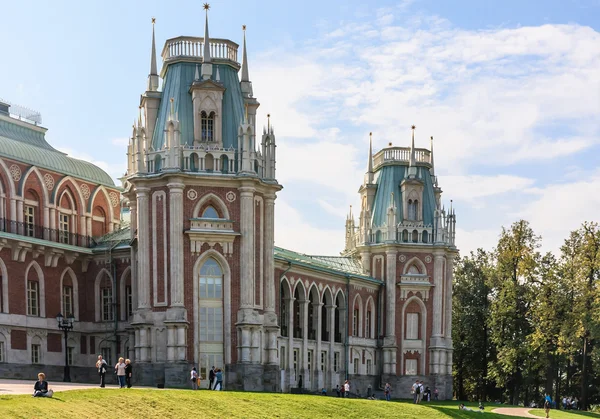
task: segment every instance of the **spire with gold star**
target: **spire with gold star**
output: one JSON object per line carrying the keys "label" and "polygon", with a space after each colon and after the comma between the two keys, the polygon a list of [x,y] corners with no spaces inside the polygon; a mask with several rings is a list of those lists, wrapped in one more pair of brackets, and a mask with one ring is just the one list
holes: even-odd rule
{"label": "spire with gold star", "polygon": [[159,82],[157,70],[156,54],[155,37],[155,32],[154,28],[156,19],[153,16],[152,21],[152,35],[151,58],[151,65],[150,72],[148,78],[148,82],[147,91],[157,91]]}

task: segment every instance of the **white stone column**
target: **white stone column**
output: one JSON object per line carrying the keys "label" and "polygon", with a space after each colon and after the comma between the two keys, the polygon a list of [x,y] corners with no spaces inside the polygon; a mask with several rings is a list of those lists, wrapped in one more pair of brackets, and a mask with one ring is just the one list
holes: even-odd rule
{"label": "white stone column", "polygon": [[321,367],[322,337],[322,310],[323,304],[318,302],[315,306],[317,311],[317,315],[312,317],[317,319],[316,336],[316,355],[315,353],[316,362],[314,362],[316,374],[314,374],[317,383],[319,388],[321,388],[324,386],[323,379],[324,379],[323,374],[321,371]]}
{"label": "white stone column", "polygon": [[394,250],[388,250],[386,253],[386,278],[385,276],[386,285],[385,289],[386,293],[386,331],[383,348],[384,356],[384,374],[396,374],[396,358],[397,346],[395,332],[396,306],[396,262],[397,252]]}
{"label": "white stone column", "polygon": [[254,305],[254,261],[253,257],[254,253],[254,193],[255,189],[251,187],[240,187],[240,208],[241,220],[240,224],[241,236],[241,253],[240,258],[241,276],[240,280],[241,294],[241,309],[251,309]]}
{"label": "white stone column", "polygon": [[433,299],[433,327],[430,345],[432,369],[432,374],[439,374],[440,370],[440,355],[439,353],[440,347],[445,346],[442,337],[443,333],[442,328],[442,317],[445,315],[442,312],[444,288],[444,254],[440,252],[436,252],[434,255],[434,270],[433,274],[434,278]]}
{"label": "white stone column", "polygon": [[48,223],[44,232],[44,239],[49,240],[55,241],[57,237],[57,232],[55,231],[57,227],[56,224],[56,219],[57,217],[55,208],[45,208],[44,214],[46,215],[46,212],[48,212]]}
{"label": "white stone column", "polygon": [[186,354],[187,344],[186,340],[187,334],[187,328],[185,325],[177,327],[177,346],[176,361],[186,361]]}
{"label": "white stone column", "polygon": [[185,185],[179,182],[172,182],[167,185],[169,188],[169,219],[170,217],[169,230],[170,276],[171,293],[170,298],[172,307],[179,306],[184,307],[183,294],[184,285],[183,230],[184,223],[183,216],[183,192]]}
{"label": "white stone column", "polygon": [[176,344],[176,335],[177,331],[175,327],[170,325],[167,329],[167,362],[172,362],[175,360]]}
{"label": "white stone column", "polygon": [[140,361],[145,362],[149,359],[148,343],[147,328],[143,327],[139,329],[140,345]]}
{"label": "white stone column", "polygon": [[453,281],[453,270],[455,253],[450,253],[446,259],[447,263],[446,278],[445,314],[446,319],[445,324],[445,334],[447,351],[446,364],[446,374],[452,374],[452,354],[453,350],[452,337],[452,303]]}
{"label": "white stone column", "polygon": [[329,325],[329,367],[328,371],[329,375],[329,383],[333,388],[334,382],[334,377],[336,373],[334,370],[334,362],[335,346],[334,348],[335,340],[335,305],[326,305],[327,321]]}
{"label": "white stone column", "polygon": [[247,363],[251,362],[251,344],[252,334],[250,328],[241,328],[241,343],[240,347],[241,351],[241,363]]}
{"label": "white stone column", "polygon": [[275,194],[272,195],[267,195],[264,197],[265,209],[265,221],[264,226],[265,230],[264,235],[264,257],[265,265],[264,269],[265,275],[265,311],[275,313],[275,306],[276,294],[275,290],[274,263],[274,206]]}
{"label": "white stone column", "polygon": [[145,187],[136,187],[138,215],[138,280],[138,309],[146,309],[150,308],[150,289],[149,285],[150,281],[149,266],[150,245],[149,234],[149,195],[150,189]]}
{"label": "white stone column", "polygon": [[17,234],[22,235],[24,234],[24,224],[23,226],[24,218],[24,204],[22,200],[18,200],[16,204],[17,205],[16,214],[16,220],[18,224],[16,226],[16,230]]}
{"label": "white stone column", "polygon": [[10,198],[10,214],[5,218],[7,218],[12,221],[17,221],[17,200],[13,198]]}
{"label": "white stone column", "polygon": [[251,329],[251,362],[256,363],[262,363],[261,356],[261,350],[262,332],[260,328],[256,327]]}
{"label": "white stone column", "polygon": [[302,335],[303,339],[302,350],[302,369],[301,369],[303,377],[303,386],[306,388],[310,374],[308,368],[308,316],[309,300],[305,300],[300,302],[301,306],[303,328]]}
{"label": "white stone column", "polygon": [[293,336],[294,324],[294,310],[293,312],[294,304],[294,298],[288,298],[290,299],[285,299],[285,303],[288,304],[288,349],[288,367],[287,365],[288,372],[287,376],[288,380],[288,385],[291,387],[294,383],[295,377],[293,377],[294,370],[293,367],[293,354],[294,340]]}

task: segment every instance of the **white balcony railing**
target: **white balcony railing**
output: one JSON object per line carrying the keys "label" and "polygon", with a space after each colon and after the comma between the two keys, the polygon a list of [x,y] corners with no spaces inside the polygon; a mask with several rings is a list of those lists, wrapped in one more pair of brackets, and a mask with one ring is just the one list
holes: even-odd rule
{"label": "white balcony railing", "polygon": [[[374,159],[374,169],[376,169],[383,164],[391,162],[409,162],[410,158],[410,147],[388,147],[375,154]],[[417,148],[415,151],[415,159],[417,163],[424,163],[431,164],[431,154],[430,150]]]}
{"label": "white balcony railing", "polygon": [[[182,36],[167,40],[161,54],[164,62],[178,58],[184,58],[189,57],[194,58],[203,59],[204,41],[204,37],[192,37]],[[211,38],[209,44],[211,59],[218,60],[226,60],[231,61],[237,64],[237,51],[239,46],[235,42],[228,40]]]}

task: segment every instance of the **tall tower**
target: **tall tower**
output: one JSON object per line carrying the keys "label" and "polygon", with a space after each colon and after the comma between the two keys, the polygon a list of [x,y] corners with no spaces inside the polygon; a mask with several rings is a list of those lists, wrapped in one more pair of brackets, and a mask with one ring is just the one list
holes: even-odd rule
{"label": "tall tower", "polygon": [[[162,380],[168,385],[182,385],[188,370],[195,365],[205,377],[212,366],[223,369],[227,388],[276,391],[279,378],[277,343],[279,328],[275,312],[274,243],[274,202],[281,187],[275,177],[276,136],[268,119],[260,144],[256,144],[256,113],[259,103],[253,95],[248,68],[245,25],[243,64],[238,63],[238,45],[234,41],[209,38],[209,7],[206,3],[204,37],[180,37],[168,39],[162,51],[163,69],[157,74],[154,26],[153,22],[151,62],[147,91],[142,95],[140,109],[144,111],[135,125],[128,151],[128,167],[124,192],[131,205],[132,229],[132,265],[135,307],[130,340],[135,341],[135,362],[142,364],[150,384]],[[159,91],[159,74],[163,89]]]}
{"label": "tall tower", "polygon": [[344,254],[361,259],[364,273],[385,282],[383,303],[384,309],[384,322],[382,326],[383,380],[407,388],[417,377],[438,388],[443,399],[452,395],[452,347],[451,334],[453,261],[458,252],[455,246],[455,214],[452,208],[448,214],[441,206],[441,193],[434,170],[433,149],[433,136],[430,150],[415,147],[415,126],[412,126],[410,147],[394,147],[391,143],[373,156],[371,138],[366,173],[360,189],[361,203],[359,228],[354,237],[347,238]]}

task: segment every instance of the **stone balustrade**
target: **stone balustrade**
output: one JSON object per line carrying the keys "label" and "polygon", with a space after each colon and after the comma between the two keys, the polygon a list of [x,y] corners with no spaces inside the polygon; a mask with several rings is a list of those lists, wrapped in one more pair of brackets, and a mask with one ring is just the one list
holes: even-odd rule
{"label": "stone balustrade", "polygon": [[[200,61],[203,60],[204,42],[204,37],[195,37],[181,36],[174,38],[168,39],[165,44],[162,53],[163,62],[167,62],[179,58],[194,58]],[[237,58],[238,44],[232,41],[224,39],[211,38],[209,45],[211,57],[212,60],[223,60],[230,61],[239,65]]]}
{"label": "stone balustrade", "polygon": [[[389,147],[379,151],[374,157],[374,170],[383,165],[394,162],[404,162],[408,163],[410,159],[410,147]],[[415,150],[415,158],[417,163],[423,163],[431,166],[431,154],[430,150],[417,148]]]}

